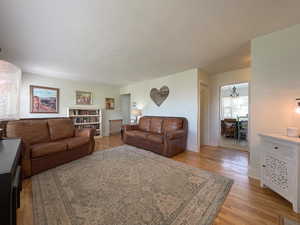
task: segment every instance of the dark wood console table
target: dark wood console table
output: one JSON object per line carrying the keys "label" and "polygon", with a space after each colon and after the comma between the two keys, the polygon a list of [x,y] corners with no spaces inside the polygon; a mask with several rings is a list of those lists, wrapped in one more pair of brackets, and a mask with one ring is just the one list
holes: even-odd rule
{"label": "dark wood console table", "polygon": [[21,139],[7,139],[3,140],[0,140],[0,225],[16,225],[16,211],[20,206],[20,192],[22,188],[21,175],[20,159],[21,159]]}

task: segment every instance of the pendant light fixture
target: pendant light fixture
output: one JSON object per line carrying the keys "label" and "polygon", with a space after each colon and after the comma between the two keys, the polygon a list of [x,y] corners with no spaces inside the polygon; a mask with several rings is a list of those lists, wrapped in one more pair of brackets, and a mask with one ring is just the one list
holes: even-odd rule
{"label": "pendant light fixture", "polygon": [[239,94],[236,87],[234,86],[233,85],[232,91],[230,95],[232,98],[236,98],[239,97]]}

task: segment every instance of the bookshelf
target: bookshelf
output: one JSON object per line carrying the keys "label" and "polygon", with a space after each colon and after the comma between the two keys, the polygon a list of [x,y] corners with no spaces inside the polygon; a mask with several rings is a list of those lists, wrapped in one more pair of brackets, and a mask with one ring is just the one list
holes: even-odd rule
{"label": "bookshelf", "polygon": [[103,128],[102,123],[102,114],[101,109],[97,108],[85,108],[75,107],[73,108],[68,108],[68,117],[70,117],[73,121],[75,127],[78,128],[95,128],[96,130],[96,137],[102,137]]}

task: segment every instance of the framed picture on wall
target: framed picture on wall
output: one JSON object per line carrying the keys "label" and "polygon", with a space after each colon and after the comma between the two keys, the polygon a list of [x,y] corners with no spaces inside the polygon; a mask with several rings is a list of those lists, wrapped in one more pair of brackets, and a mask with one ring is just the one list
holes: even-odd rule
{"label": "framed picture on wall", "polygon": [[33,113],[58,113],[59,111],[59,90],[60,89],[56,88],[37,86],[30,85],[30,105],[31,107],[30,112]]}
{"label": "framed picture on wall", "polygon": [[105,101],[106,109],[110,110],[114,110],[115,108],[115,99],[113,98],[105,98]]}
{"label": "framed picture on wall", "polygon": [[92,103],[92,92],[78,91],[76,91],[76,104],[79,105],[91,105]]}

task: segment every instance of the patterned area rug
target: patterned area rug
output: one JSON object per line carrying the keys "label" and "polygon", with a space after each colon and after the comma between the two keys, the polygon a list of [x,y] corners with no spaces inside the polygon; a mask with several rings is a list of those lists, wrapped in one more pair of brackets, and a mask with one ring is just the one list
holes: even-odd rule
{"label": "patterned area rug", "polygon": [[167,225],[207,225],[212,224],[232,185],[233,181],[227,178],[198,169],[186,165],[134,147],[125,145],[111,149],[96,152],[92,155],[47,171],[32,177],[33,187],[33,201],[34,221],[35,225]]}

